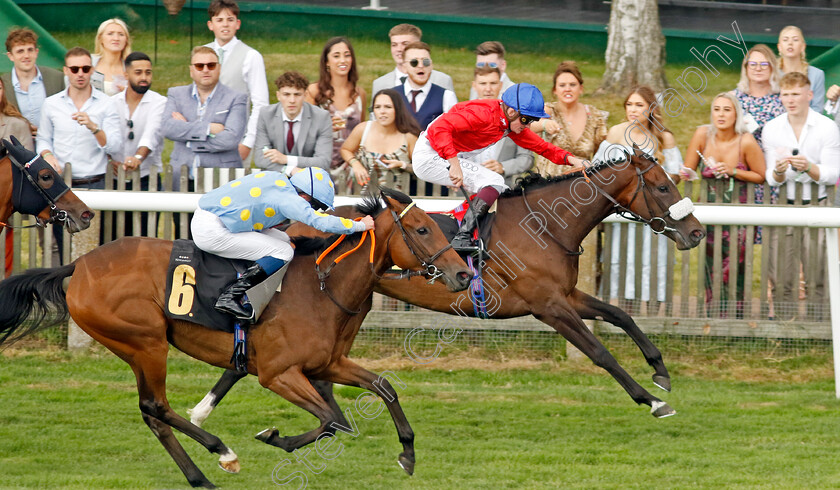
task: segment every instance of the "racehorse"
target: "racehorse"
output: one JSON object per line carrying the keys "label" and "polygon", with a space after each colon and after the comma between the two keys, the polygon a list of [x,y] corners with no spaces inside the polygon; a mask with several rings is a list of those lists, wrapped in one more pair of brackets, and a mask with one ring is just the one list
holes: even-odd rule
{"label": "racehorse", "polygon": [[[365,388],[382,396],[396,426],[403,449],[398,462],[411,475],[414,467],[414,435],[390,384],[345,357],[357,333],[356,312],[369,310],[374,280],[393,266],[440,278],[449,290],[458,291],[468,287],[472,274],[431,219],[406,196],[395,191],[382,190],[381,199],[367,198],[357,210],[375,218],[375,229],[340,241],[332,237],[332,244],[319,259],[332,258],[333,264],[316,274],[313,256],[303,256],[312,245],[312,238],[297,238],[298,252],[288,269],[282,294],[274,296],[257,324],[249,329],[247,370],[265,387],[319,418],[319,427],[297,437],[278,437],[275,431],[262,431],[260,439],[290,452],[335,431],[333,409],[312,386],[306,377]],[[190,423],[171,409],[165,393],[166,361],[170,343],[190,356],[219,367],[232,368],[233,335],[166,317],[165,282],[173,242],[132,236],[96,248],[70,265],[49,269],[34,269],[0,282],[0,346],[49,325],[56,314],[63,317],[69,314],[83,330],[130,365],[136,377],[140,409],[144,420],[193,486],[214,488],[173,435],[173,427],[220,456],[219,463],[226,471],[239,472],[238,456],[217,437]],[[184,285],[183,302],[191,299],[189,287]],[[71,277],[65,294],[61,281]],[[353,245],[359,253],[346,254]]]}
{"label": "racehorse", "polygon": [[[633,155],[597,164],[584,173],[580,172],[550,179],[533,176],[522,181],[519,187],[501,195],[488,244],[489,257],[485,261],[485,305],[491,318],[498,319],[531,315],[552,327],[599,366],[611,374],[636,403],[650,406],[652,415],[658,418],[676,414],[669,405],[650,394],[630,376],[584,324],[582,319],[600,319],[620,327],[633,339],[654,371],[653,380],[658,387],[670,392],[670,378],[660,352],[624,311],[577,289],[579,252],[580,243],[603,219],[615,212],[648,225],[672,239],[680,250],[694,248],[706,235],[697,219],[685,209],[676,217],[673,212],[685,204],[673,182],[660,166],[637,149]],[[439,286],[414,279],[407,281],[377,281],[374,290],[380,293],[428,309],[460,316],[475,317],[477,312],[471,305],[470,292],[452,293]],[[201,424],[234,384],[246,374],[228,370],[199,404],[189,412],[194,423]],[[316,383],[316,387],[331,405],[336,406],[330,386]],[[294,225],[286,231],[292,235],[312,232]],[[438,338],[453,340],[458,330],[453,329]],[[356,216],[352,209],[337,209],[342,216]],[[413,360],[423,363],[432,360],[419,358]],[[405,343],[410,344],[410,332]]]}
{"label": "racehorse", "polygon": [[13,135],[10,140],[3,140],[0,146],[0,231],[4,227],[12,228],[8,223],[9,219],[15,211],[36,216],[39,225],[55,221],[63,222],[72,234],[89,227],[94,214],[67,186],[55,170],[35,153],[25,148]]}

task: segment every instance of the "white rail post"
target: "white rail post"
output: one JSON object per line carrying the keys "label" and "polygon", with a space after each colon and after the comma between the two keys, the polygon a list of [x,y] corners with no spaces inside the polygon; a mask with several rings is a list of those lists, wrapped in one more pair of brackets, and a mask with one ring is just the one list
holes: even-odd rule
{"label": "white rail post", "polygon": [[839,228],[825,228],[828,277],[829,286],[828,290],[830,305],[830,310],[832,333],[833,354],[835,377],[835,394],[836,398],[840,399],[840,255],[838,235]]}
{"label": "white rail post", "polygon": [[368,6],[362,7],[362,9],[369,10],[383,10],[388,9],[388,7],[384,7],[380,5],[380,0],[370,0],[370,5]]}

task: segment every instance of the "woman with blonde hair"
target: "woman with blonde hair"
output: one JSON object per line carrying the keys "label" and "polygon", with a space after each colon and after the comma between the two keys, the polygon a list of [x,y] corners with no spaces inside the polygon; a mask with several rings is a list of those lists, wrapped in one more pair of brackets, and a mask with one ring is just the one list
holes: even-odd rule
{"label": "woman with blonde hair", "polygon": [[777,46],[779,54],[779,68],[782,75],[792,72],[799,72],[807,76],[810,82],[813,95],[810,105],[811,109],[821,114],[824,110],[826,98],[825,79],[825,73],[820,69],[808,64],[805,53],[806,43],[801,29],[796,26],[789,25],[783,28],[780,32]]}
{"label": "woman with blonde hair", "polygon": [[359,78],[358,67],[352,45],[349,40],[343,37],[334,37],[325,44],[320,58],[319,79],[307,88],[305,96],[307,102],[327,110],[332,115],[334,146],[330,171],[337,188],[343,189],[348,186],[349,170],[340,153],[341,146],[355,126],[365,119],[366,93],[357,83]]}
{"label": "woman with blonde hair", "polygon": [[[710,180],[707,199],[709,203],[732,203],[732,188],[735,181],[757,184],[763,184],[766,167],[762,149],[747,128],[740,105],[732,93],[721,93],[714,97],[711,107],[710,124],[697,127],[689,145],[684,168],[696,170],[702,159],[705,165],[701,172],[702,178]],[[707,308],[714,308],[719,305],[711,305],[713,276],[715,229],[720,228],[722,241],[721,294],[720,312],[725,311],[730,281],[730,235],[737,230],[738,262],[736,284],[736,316],[743,317],[744,299],[744,266],[746,246],[746,228],[718,227],[707,227],[707,241],[705,271],[706,299]],[[718,178],[729,182],[729,190],[717,195],[715,182]],[[747,186],[741,183],[737,201],[745,205],[747,201]],[[688,178],[689,171],[681,171],[681,177]]]}
{"label": "woman with blonde hair", "polygon": [[[683,160],[672,133],[666,128],[652,89],[644,84],[631,89],[624,102],[625,114],[625,121],[613,127],[608,131],[606,140],[601,144],[595,157],[596,161],[613,158],[624,152],[631,152],[634,145],[646,153],[655,157],[669,174],[676,176],[683,164]],[[637,298],[642,301],[650,301],[651,251],[652,233],[649,227],[643,227],[641,278],[641,291]],[[636,226],[629,226],[628,230],[627,245],[627,265],[625,279],[625,300],[636,300],[635,281],[635,240]],[[658,265],[656,298],[661,302],[666,300],[666,281],[667,239],[659,235],[656,247]],[[614,245],[611,252],[611,274],[610,297],[617,297],[619,286],[620,249],[617,245],[620,239],[620,225],[616,223],[612,227]]]}
{"label": "woman with blonde hair", "polygon": [[[546,106],[546,111],[551,117],[531,124],[530,129],[541,136],[546,141],[566,150],[577,156],[588,160],[592,159],[596,151],[607,136],[607,118],[609,113],[579,102],[583,92],[584,80],[575,62],[566,60],[559,64],[554,75],[552,89],[556,99],[555,103]],[[535,158],[535,168],[542,176],[550,176],[562,174],[564,168],[553,163],[538,154]]]}
{"label": "woman with blonde hair", "polygon": [[111,18],[101,23],[96,33],[94,53],[91,58],[95,70],[91,78],[91,83],[93,87],[105,93],[109,96],[115,95],[125,89],[127,84],[124,66],[124,60],[131,51],[131,41],[127,25],[120,18]]}
{"label": "woman with blonde hair", "polygon": [[740,104],[745,114],[747,126],[755,137],[759,144],[761,144],[761,132],[766,122],[786,112],[779,97],[779,83],[780,77],[775,56],[771,49],[765,44],[757,44],[749,50],[743,60],[739,82],[733,92]]}

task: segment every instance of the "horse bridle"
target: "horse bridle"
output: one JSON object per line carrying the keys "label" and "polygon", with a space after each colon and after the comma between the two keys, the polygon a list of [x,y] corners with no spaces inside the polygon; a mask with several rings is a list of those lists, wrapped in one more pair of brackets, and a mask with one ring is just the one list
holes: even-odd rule
{"label": "horse bridle", "polygon": [[[40,196],[42,200],[49,204],[50,210],[50,218],[45,221],[36,216],[36,224],[19,227],[14,227],[6,223],[0,222],[0,226],[21,229],[35,227],[45,227],[48,223],[60,222],[65,223],[68,219],[68,213],[64,210],[58,208],[57,201],[70,189],[66,185],[55,197],[51,196],[32,176],[29,171],[30,166],[42,157],[36,154],[32,159],[25,163],[21,163],[13,156],[11,152],[6,153],[12,163],[26,179]],[[24,189],[24,181],[21,179],[18,186],[13,186],[12,193],[12,198],[13,208],[20,211],[28,213],[32,211],[21,209]]]}
{"label": "horse bridle", "polygon": [[[409,270],[400,272],[377,274],[373,265],[373,250],[376,246],[372,229],[365,232],[371,234],[371,246],[370,263],[371,271],[378,280],[387,279],[408,279],[415,276],[424,276],[429,278],[428,284],[433,283],[444,274],[433,264],[439,257],[453,246],[448,244],[437,252],[431,255],[425,254],[418,254],[417,249],[421,248],[419,243],[409,234],[401,222],[405,214],[416,204],[412,202],[398,215],[393,209],[389,209],[396,225],[400,230],[404,241],[412,254],[420,263],[424,270],[420,271]],[[320,283],[320,290],[325,292],[335,305],[347,314],[354,315],[361,312],[361,308],[357,310],[352,310],[344,306],[335,298],[327,287],[326,282],[333,268],[346,256],[358,249],[365,240],[365,235],[357,247],[334,260],[324,271],[320,271],[320,260],[335,247],[346,235],[343,235],[334,245],[323,252],[316,262],[316,270]],[[386,240],[386,244],[393,235],[395,229],[393,227]]]}
{"label": "horse bridle", "polygon": [[[679,221],[693,211],[693,207],[689,198],[684,198],[668,208],[662,216],[655,216],[649,219],[644,218],[629,208],[641,192],[644,197],[648,210],[652,211],[647,190],[647,186],[643,175],[659,164],[651,162],[649,166],[643,170],[635,168],[638,179],[636,188],[629,202],[628,207],[624,206],[600,187],[591,182],[586,175],[586,171],[590,169],[595,170],[592,166],[583,169],[583,174],[598,193],[613,203],[613,209],[619,210],[616,214],[630,221],[639,222],[648,225],[654,234],[661,234],[667,232],[676,232],[676,229],[667,225],[666,218],[671,218]],[[546,229],[549,237],[570,255],[581,255],[584,250],[581,244],[578,252],[571,251]],[[523,189],[523,199],[529,212],[533,215],[533,211],[527,200],[524,188]],[[649,197],[658,201],[654,195]],[[658,203],[660,208],[664,208],[661,203]],[[661,222],[661,228],[657,227]],[[677,218],[676,214],[682,215]]]}

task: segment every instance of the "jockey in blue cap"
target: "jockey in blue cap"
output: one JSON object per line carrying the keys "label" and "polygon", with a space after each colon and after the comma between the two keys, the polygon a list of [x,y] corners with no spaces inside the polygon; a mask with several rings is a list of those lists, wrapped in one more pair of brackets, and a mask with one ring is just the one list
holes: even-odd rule
{"label": "jockey in blue cap", "polygon": [[538,88],[525,82],[509,87],[503,94],[501,100],[473,100],[456,104],[452,109],[435,119],[420,136],[413,152],[412,159],[415,173],[420,179],[437,184],[458,187],[463,186],[468,192],[477,194],[465,216],[460,228],[452,242],[453,248],[460,251],[477,251],[472,239],[473,230],[480,219],[487,213],[502,191],[507,188],[501,175],[483,166],[478,154],[505,136],[509,136],[517,145],[536,152],[555,163],[582,167],[585,161],[564,150],[544,141],[529,129],[528,125],[535,120],[549,117],[544,110],[544,99]]}
{"label": "jockey in blue cap", "polygon": [[334,185],[326,170],[310,167],[298,172],[289,179],[283,173],[271,171],[260,171],[232,181],[203,195],[191,223],[191,229],[195,245],[203,250],[226,258],[252,260],[256,262],[218,298],[215,308],[243,320],[253,321],[254,310],[245,297],[245,292],[271,275],[292,259],[294,251],[287,233],[271,228],[287,219],[299,221],[324,232],[347,234],[374,229],[374,220],[368,215],[359,222],[326,214],[315,210],[332,209],[334,200]]}

